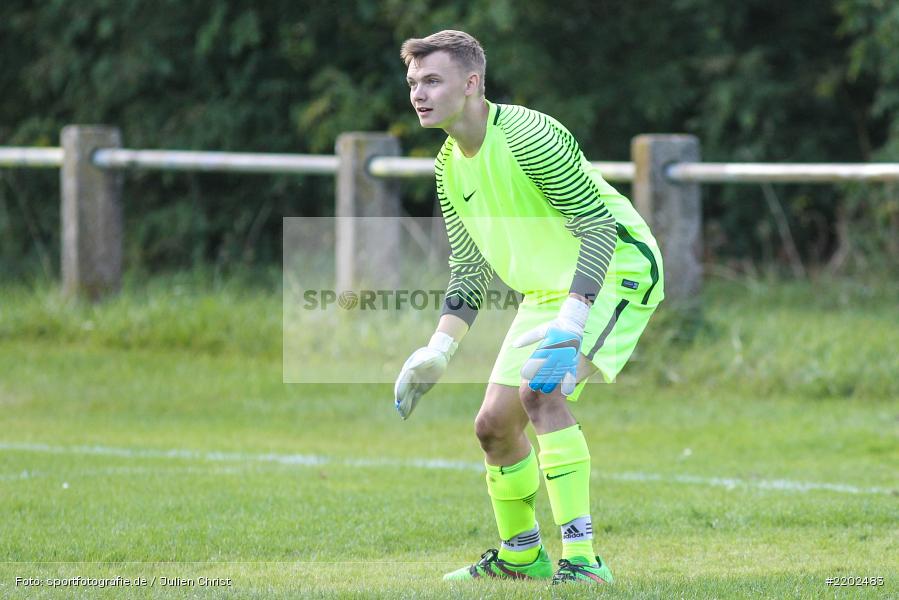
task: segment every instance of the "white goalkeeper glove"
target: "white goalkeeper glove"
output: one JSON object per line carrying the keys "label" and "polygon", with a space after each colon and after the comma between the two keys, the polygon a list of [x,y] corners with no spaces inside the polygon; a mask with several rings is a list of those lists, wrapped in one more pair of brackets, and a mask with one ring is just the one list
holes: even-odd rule
{"label": "white goalkeeper glove", "polygon": [[539,341],[541,342],[521,370],[521,375],[528,383],[531,390],[550,393],[560,384],[563,396],[569,396],[574,392],[577,382],[577,370],[579,359],[579,352],[590,306],[572,297],[568,297],[563,304],[559,314],[555,320],[524,333],[512,342],[512,346],[517,348],[527,346]]}
{"label": "white goalkeeper glove", "polygon": [[396,410],[404,420],[408,418],[414,409],[420,397],[430,390],[446,370],[448,363],[459,345],[451,336],[439,331],[434,333],[427,346],[417,350],[406,360],[396,381],[394,389]]}

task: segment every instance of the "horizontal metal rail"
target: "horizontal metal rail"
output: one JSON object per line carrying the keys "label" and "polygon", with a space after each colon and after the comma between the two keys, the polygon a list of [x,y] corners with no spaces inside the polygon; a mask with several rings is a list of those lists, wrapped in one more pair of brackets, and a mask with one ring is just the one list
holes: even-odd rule
{"label": "horizontal metal rail", "polygon": [[378,177],[413,178],[415,177],[434,176],[434,158],[420,158],[390,157],[382,156],[371,158],[368,164],[368,170],[371,175]]}
{"label": "horizontal metal rail", "polygon": [[[91,160],[97,167],[112,169],[140,169],[186,171],[226,171],[250,173],[299,173],[332,175],[336,173],[339,162],[338,157],[333,155],[315,155],[151,150],[111,149],[97,149]],[[411,178],[434,175],[434,159],[428,158],[382,156],[370,159],[368,172],[377,177]],[[64,153],[61,148],[0,147],[0,166],[45,167],[61,167]],[[608,181],[631,181],[634,176],[634,165],[630,162],[593,162]]]}
{"label": "horizontal metal rail", "polygon": [[675,181],[713,183],[833,183],[845,181],[855,181],[878,182],[899,181],[899,163],[712,163],[672,163],[666,170],[667,177]]}
{"label": "horizontal metal rail", "polygon": [[155,150],[100,149],[94,152],[92,162],[101,168],[116,169],[125,169],[136,168],[158,170],[193,171],[221,171],[251,173],[282,173],[335,174],[338,167],[338,157],[333,155],[277,154]]}
{"label": "horizontal metal rail", "polygon": [[58,168],[62,166],[63,160],[63,149],[59,147],[52,147],[48,148],[40,147],[0,147],[0,166],[7,167]]}
{"label": "horizontal metal rail", "polygon": [[[188,171],[213,171],[255,173],[289,173],[335,175],[340,161],[336,155],[320,155],[117,149],[98,149],[93,156],[93,163],[104,169],[138,169]],[[709,183],[833,183],[847,181],[885,182],[899,181],[899,163],[712,163],[672,163],[666,170],[666,176],[675,181]],[[63,149],[58,147],[0,147],[0,167],[60,168],[63,162]],[[409,178],[434,175],[434,161],[430,158],[379,156],[369,160],[369,172],[377,177]],[[635,168],[632,162],[592,162],[608,181],[633,181]]]}
{"label": "horizontal metal rail", "polygon": [[633,181],[635,174],[635,166],[633,162],[592,162],[591,164],[599,170],[605,180],[610,181]]}

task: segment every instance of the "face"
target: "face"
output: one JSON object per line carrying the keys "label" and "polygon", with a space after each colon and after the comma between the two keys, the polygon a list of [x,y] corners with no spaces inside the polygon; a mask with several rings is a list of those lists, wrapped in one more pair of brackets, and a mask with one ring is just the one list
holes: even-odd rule
{"label": "face", "polygon": [[410,100],[415,109],[422,127],[431,128],[448,128],[461,116],[467,98],[477,91],[478,80],[476,75],[470,75],[444,51],[438,51],[410,63],[407,72],[407,82],[410,87]]}

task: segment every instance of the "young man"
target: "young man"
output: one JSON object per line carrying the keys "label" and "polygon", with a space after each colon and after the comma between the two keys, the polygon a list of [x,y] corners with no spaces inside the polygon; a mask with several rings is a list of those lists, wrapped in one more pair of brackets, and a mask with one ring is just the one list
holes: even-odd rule
{"label": "young man", "polygon": [[[411,101],[423,127],[444,129],[448,136],[435,162],[436,186],[451,246],[450,277],[441,318],[428,346],[415,351],[405,363],[395,385],[395,405],[401,416],[407,419],[421,396],[438,380],[475,317],[494,274],[525,296],[495,363],[474,428],[485,455],[487,485],[502,542],[499,550],[487,550],[477,563],[447,574],[445,580],[487,577],[612,583],[611,570],[594,551],[589,497],[590,451],[567,402],[576,400],[587,378],[598,371],[606,381],[612,381],[629,357],[650,316],[663,297],[662,266],[659,249],[648,228],[627,199],[616,192],[586,160],[571,134],[553,118],[524,107],[490,103],[484,97],[485,55],[478,41],[464,32],[445,30],[422,39],[408,39],[402,47]],[[541,481],[537,462],[544,475],[553,515],[562,532],[563,556],[555,573],[542,543],[533,505]],[[524,429],[530,421],[536,432],[540,455],[533,450]]]}

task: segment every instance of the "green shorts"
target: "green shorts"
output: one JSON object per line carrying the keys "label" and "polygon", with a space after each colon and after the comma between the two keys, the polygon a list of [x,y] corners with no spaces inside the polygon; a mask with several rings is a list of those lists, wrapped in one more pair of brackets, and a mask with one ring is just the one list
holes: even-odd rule
{"label": "green shorts", "polygon": [[[611,383],[627,362],[657,305],[648,306],[609,295],[600,294],[590,310],[580,351],[598,370],[605,382]],[[520,304],[517,314],[506,335],[490,376],[489,381],[493,383],[517,387],[521,384],[520,369],[536,348],[536,344],[522,348],[514,348],[511,344],[514,339],[526,332],[556,318],[565,295],[549,301],[543,302],[530,302],[526,299]],[[576,401],[587,381],[583,379],[568,400]]]}

